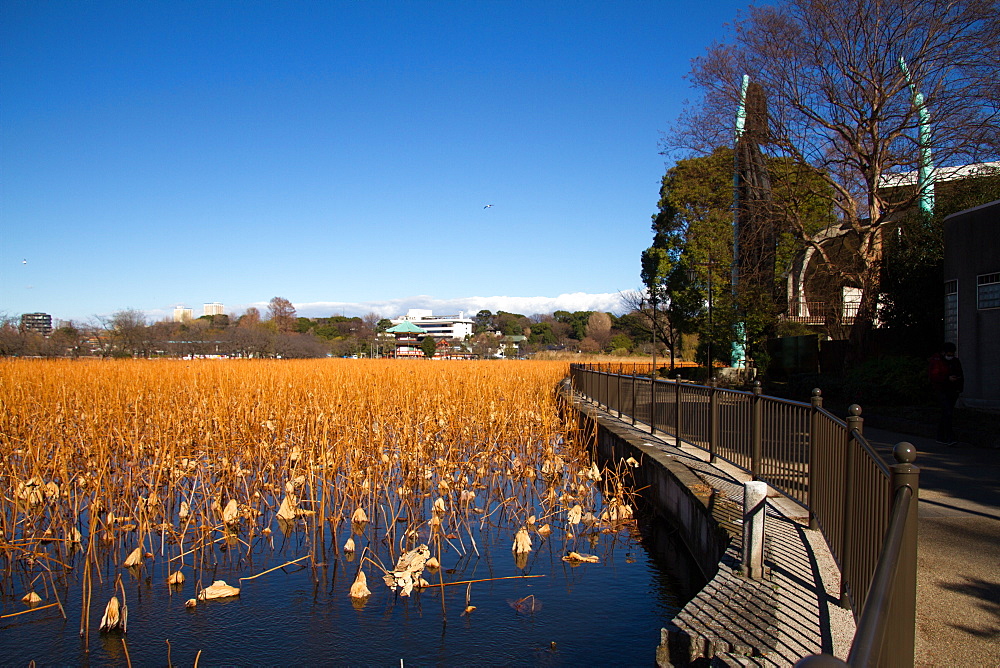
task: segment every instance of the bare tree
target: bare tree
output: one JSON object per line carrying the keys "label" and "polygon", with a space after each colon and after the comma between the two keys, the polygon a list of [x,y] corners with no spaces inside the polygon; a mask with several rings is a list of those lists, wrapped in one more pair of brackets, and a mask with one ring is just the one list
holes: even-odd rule
{"label": "bare tree", "polygon": [[589,316],[586,328],[586,336],[594,340],[600,349],[604,349],[610,340],[612,324],[610,316],[607,313],[596,311]]}
{"label": "bare tree", "polygon": [[[1000,71],[996,64],[1000,46],[1000,9],[994,0],[790,0],[776,7],[752,7],[735,25],[735,42],[711,46],[706,55],[694,61],[692,80],[704,93],[702,104],[688,111],[668,140],[669,148],[690,148],[702,153],[732,142],[732,119],[740,99],[744,73],[760,85],[768,98],[767,153],[816,169],[833,193],[841,224],[850,238],[850,258],[831,258],[824,247],[813,241],[793,215],[787,221],[845,283],[861,288],[862,300],[851,336],[857,342],[865,341],[875,319],[884,234],[898,213],[914,206],[925,187],[887,188],[893,174],[925,167],[928,151],[939,165],[957,166],[997,158],[1000,141]],[[922,124],[921,113],[929,113],[932,125]]]}
{"label": "bare tree", "polygon": [[291,332],[295,330],[296,320],[296,310],[290,301],[284,298],[275,296],[271,299],[268,305],[269,320],[274,324],[278,332],[283,333]]}
{"label": "bare tree", "polygon": [[250,327],[259,323],[261,319],[260,312],[256,307],[248,307],[242,316],[238,319],[237,324],[240,327]]}
{"label": "bare tree", "polygon": [[663,302],[651,300],[646,292],[639,291],[628,291],[620,293],[620,300],[623,308],[632,314],[637,316],[636,323],[639,328],[650,333],[658,345],[665,347],[669,354],[671,370],[675,367],[677,354],[681,340],[681,330],[676,323],[672,322],[670,312],[663,310]]}
{"label": "bare tree", "polygon": [[125,309],[113,313],[107,324],[110,339],[113,353],[118,356],[148,356],[150,352],[150,338],[145,316],[143,312],[137,309]]}

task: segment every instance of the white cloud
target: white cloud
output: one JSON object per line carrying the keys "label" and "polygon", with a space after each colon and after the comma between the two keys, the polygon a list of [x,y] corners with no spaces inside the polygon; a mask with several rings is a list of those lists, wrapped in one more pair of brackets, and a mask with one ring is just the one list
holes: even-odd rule
{"label": "white cloud", "polygon": [[502,296],[443,299],[422,295],[390,300],[352,303],[344,302],[318,302],[295,304],[298,314],[307,317],[321,317],[339,313],[348,316],[362,316],[371,312],[390,318],[405,314],[411,308],[429,309],[438,315],[454,315],[461,311],[468,315],[473,315],[484,308],[494,312],[501,310],[526,315],[551,313],[558,310],[575,311],[589,311],[594,310],[616,312],[620,311],[620,295],[616,293],[589,294],[585,293],[571,293],[552,297],[518,297]]}
{"label": "white cloud", "polygon": [[[502,296],[441,299],[426,295],[421,295],[381,301],[353,302],[320,302],[294,303],[298,315],[304,317],[327,317],[332,315],[361,316],[373,312],[387,318],[394,318],[404,314],[411,308],[430,309],[437,315],[454,315],[462,311],[469,317],[484,309],[496,312],[501,310],[524,315],[549,314],[558,310],[573,311],[601,311],[619,313],[621,309],[620,293],[604,293],[592,294],[579,292],[563,294],[556,297],[520,297]],[[226,306],[226,313],[239,315],[250,306],[258,308],[262,314],[266,314],[268,301],[247,304]],[[172,309],[147,309],[144,314],[152,321],[172,318]],[[194,317],[201,315],[201,309],[194,308]]]}

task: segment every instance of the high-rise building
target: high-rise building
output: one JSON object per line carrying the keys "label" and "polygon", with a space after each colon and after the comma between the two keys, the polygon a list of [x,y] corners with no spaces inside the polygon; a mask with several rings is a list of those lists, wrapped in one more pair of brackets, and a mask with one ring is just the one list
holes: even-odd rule
{"label": "high-rise building", "polygon": [[182,306],[178,306],[174,308],[173,315],[173,322],[186,322],[192,320],[193,316],[193,312],[191,308],[186,308]]}
{"label": "high-rise building", "polygon": [[47,337],[52,331],[52,316],[45,313],[28,313],[21,316],[21,327],[22,331],[26,331],[35,332]]}
{"label": "high-rise building", "polygon": [[224,315],[224,305],[218,302],[212,303],[205,303],[203,306],[203,316],[207,316]]}

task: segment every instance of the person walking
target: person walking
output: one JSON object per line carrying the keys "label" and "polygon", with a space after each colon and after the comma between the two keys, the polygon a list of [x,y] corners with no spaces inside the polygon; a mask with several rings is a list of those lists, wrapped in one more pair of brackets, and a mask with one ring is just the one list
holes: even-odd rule
{"label": "person walking", "polygon": [[957,400],[964,388],[964,376],[961,363],[956,354],[956,346],[950,342],[945,342],[941,347],[940,352],[936,353],[930,358],[928,372],[931,385],[934,391],[939,406],[940,414],[937,438],[937,442],[951,446],[956,444],[953,429],[953,420],[955,405]]}

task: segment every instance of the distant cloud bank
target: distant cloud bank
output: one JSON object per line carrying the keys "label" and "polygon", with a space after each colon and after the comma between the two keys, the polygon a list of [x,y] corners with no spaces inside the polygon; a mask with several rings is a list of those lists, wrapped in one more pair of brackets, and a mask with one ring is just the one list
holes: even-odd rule
{"label": "distant cloud bank", "polygon": [[[320,302],[294,303],[298,315],[304,317],[328,317],[333,315],[362,316],[373,312],[387,318],[394,318],[404,314],[411,308],[430,309],[437,315],[455,315],[462,312],[471,317],[483,308],[495,312],[501,310],[524,315],[549,314],[559,310],[573,311],[601,311],[619,314],[622,310],[620,293],[606,293],[592,294],[579,292],[564,294],[554,297],[518,297],[502,296],[441,299],[425,295],[380,301],[356,302]],[[239,315],[252,305],[266,315],[268,301],[249,304],[225,306],[227,313]],[[145,310],[146,317],[154,321],[172,317],[172,310],[164,309]],[[193,315],[197,317],[201,315],[201,310],[195,307]]]}
{"label": "distant cloud bank", "polygon": [[[551,313],[558,310],[575,311],[595,311],[618,312],[622,305],[619,293],[590,294],[586,293],[571,293],[552,297],[518,297],[502,296],[441,299],[423,295],[390,300],[352,303],[348,302],[316,302],[295,304],[298,314],[305,317],[323,317],[332,315],[361,316],[371,312],[390,318],[405,314],[410,308],[429,309],[439,315],[453,315],[463,311],[466,315],[474,315],[479,311],[485,309],[495,312],[500,310],[527,315]],[[266,303],[257,306],[266,308]]]}

